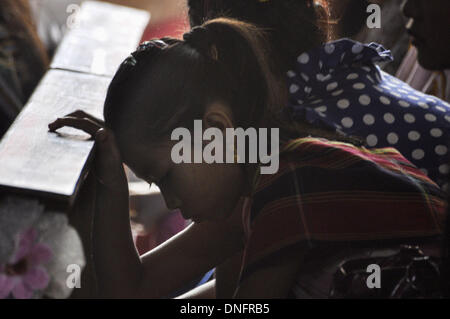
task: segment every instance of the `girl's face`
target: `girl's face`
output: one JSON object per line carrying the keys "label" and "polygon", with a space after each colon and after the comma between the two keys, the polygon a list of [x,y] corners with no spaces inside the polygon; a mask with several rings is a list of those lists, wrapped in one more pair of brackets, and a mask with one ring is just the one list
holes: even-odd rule
{"label": "girl's face", "polygon": [[171,149],[176,143],[168,137],[157,143],[153,143],[146,145],[138,145],[132,142],[120,147],[124,162],[130,167],[137,176],[150,184],[154,182],[160,189],[168,209],[180,209],[184,218],[191,219],[195,222],[223,219],[230,215],[244,192],[246,178],[242,165],[236,164],[209,164],[205,163],[197,164],[190,164],[186,163],[176,164],[171,160]]}

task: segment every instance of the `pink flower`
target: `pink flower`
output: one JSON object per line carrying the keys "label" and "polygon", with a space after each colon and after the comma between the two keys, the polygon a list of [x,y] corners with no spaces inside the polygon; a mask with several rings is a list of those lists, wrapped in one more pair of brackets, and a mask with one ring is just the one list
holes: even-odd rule
{"label": "pink flower", "polygon": [[7,264],[0,265],[0,299],[7,298],[12,292],[12,296],[17,299],[28,299],[32,297],[34,291],[41,290],[48,286],[50,278],[42,264],[50,260],[52,253],[48,246],[41,243],[36,243],[37,233],[35,229],[30,229],[24,232],[20,238],[19,245],[16,251]]}

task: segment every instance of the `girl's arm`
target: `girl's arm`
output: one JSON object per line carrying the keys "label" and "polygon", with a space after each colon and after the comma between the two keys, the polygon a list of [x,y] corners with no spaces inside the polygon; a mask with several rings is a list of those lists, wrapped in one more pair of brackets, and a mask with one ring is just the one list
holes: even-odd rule
{"label": "girl's arm", "polygon": [[204,223],[192,225],[163,244],[141,257],[143,268],[142,284],[140,286],[138,292],[138,296],[147,298],[158,297],[164,297],[188,283],[194,278],[201,276],[207,271],[219,264],[234,254],[242,248],[242,234],[238,228],[228,221],[223,223]]}
{"label": "girl's arm", "polygon": [[[183,231],[143,256],[139,257],[136,251],[132,238],[129,218],[128,199],[128,190],[124,173],[121,178],[126,182],[115,184],[117,188],[106,187],[100,184],[97,196],[97,210],[94,225],[94,245],[95,263],[98,275],[100,288],[104,297],[137,298],[159,298],[167,296],[188,283],[231,256],[242,247],[242,228],[235,217],[221,223],[209,223],[193,224]],[[122,189],[118,189],[117,185],[123,185]],[[235,214],[240,212],[238,207]]]}
{"label": "girl's arm", "polygon": [[112,298],[129,298],[138,297],[147,298],[164,297],[181,287],[223,261],[242,248],[242,231],[238,216],[239,208],[230,220],[219,223],[210,223],[194,224],[165,243],[139,258],[132,239],[129,216],[128,190],[127,181],[118,149],[112,132],[100,126],[94,121],[88,118],[64,117],[49,125],[50,130],[54,131],[64,126],[70,126],[84,131],[94,136],[96,141],[94,171],[97,180],[96,201],[96,212],[94,220],[94,262],[101,296]]}
{"label": "girl's arm", "polygon": [[235,292],[237,287],[241,268],[242,266],[242,258],[243,252],[241,251],[233,256],[217,267],[215,272],[216,278],[216,293],[217,299],[228,299],[233,298]]}
{"label": "girl's arm", "polygon": [[216,267],[215,272],[215,279],[180,296],[176,299],[229,299],[233,298],[238,283],[242,260],[242,250],[240,252],[234,255],[223,263]]}
{"label": "girl's arm", "polygon": [[128,202],[128,191],[116,191],[100,185],[97,198],[97,213],[94,224],[94,255],[102,296],[109,297],[159,298],[167,296],[223,261],[242,247],[242,234],[239,225],[234,225],[230,220],[222,223],[211,223],[193,224],[158,247],[139,258],[132,239],[129,217]]}
{"label": "girl's arm", "polygon": [[139,258],[132,240],[127,210],[119,212],[118,205],[106,200],[100,200],[105,205],[98,211],[95,226],[95,243],[94,249],[96,267],[98,274],[100,287],[104,297],[125,298],[161,298],[169,295],[203,274],[221,262],[241,247],[241,236],[236,228],[228,224],[215,224],[211,223],[193,224],[161,245]]}
{"label": "girl's arm", "polygon": [[175,299],[216,299],[216,279],[214,279],[180,296]]}
{"label": "girl's arm", "polygon": [[300,244],[290,246],[260,262],[260,265],[249,274],[244,277],[238,288],[234,297],[237,299],[276,299],[287,298],[300,269],[304,254],[304,246]]}

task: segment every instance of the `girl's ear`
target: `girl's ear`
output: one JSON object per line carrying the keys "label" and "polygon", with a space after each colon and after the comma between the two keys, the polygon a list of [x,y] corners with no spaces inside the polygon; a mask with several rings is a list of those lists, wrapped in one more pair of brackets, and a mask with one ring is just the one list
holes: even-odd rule
{"label": "girl's ear", "polygon": [[221,102],[215,102],[207,107],[203,119],[203,124],[205,129],[212,127],[217,128],[224,132],[226,128],[233,128],[233,118],[231,108],[225,104]]}

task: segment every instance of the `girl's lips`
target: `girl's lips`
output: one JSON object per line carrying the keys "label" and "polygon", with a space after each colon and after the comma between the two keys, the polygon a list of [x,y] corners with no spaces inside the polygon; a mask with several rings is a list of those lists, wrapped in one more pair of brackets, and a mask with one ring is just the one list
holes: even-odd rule
{"label": "girl's lips", "polygon": [[181,210],[181,207],[182,205],[181,201],[173,198],[166,200],[166,205],[169,210]]}
{"label": "girl's lips", "polygon": [[182,217],[186,220],[193,220],[193,217],[185,214],[182,210],[180,210]]}
{"label": "girl's lips", "polygon": [[167,204],[167,208],[170,210],[178,210],[181,208],[176,205],[172,204],[171,204]]}
{"label": "girl's lips", "polygon": [[200,223],[201,222],[201,218],[198,217],[198,216],[194,216],[190,218],[194,223]]}
{"label": "girl's lips", "polygon": [[182,214],[185,219],[190,220],[193,222],[198,223],[202,221],[203,219],[202,217],[198,215],[186,216],[185,216]]}

